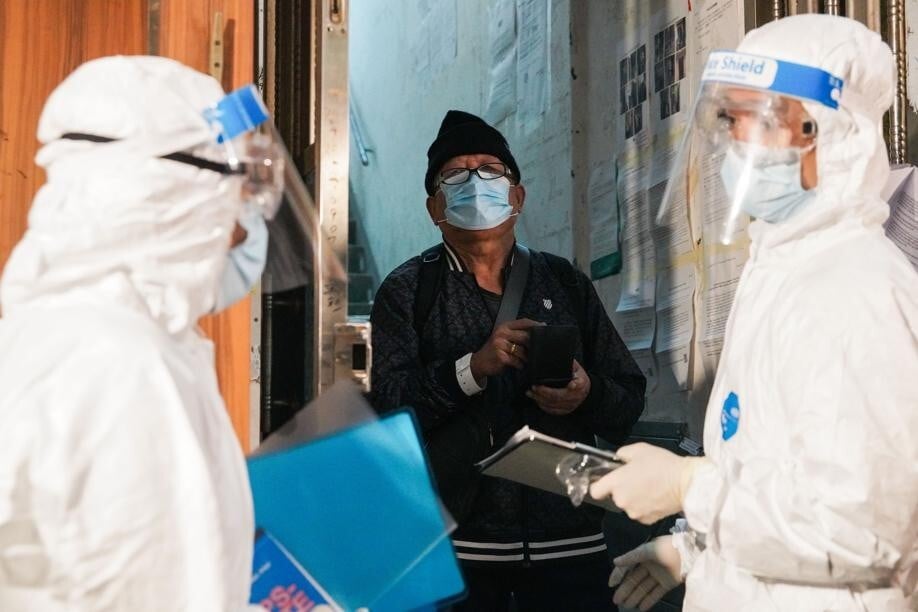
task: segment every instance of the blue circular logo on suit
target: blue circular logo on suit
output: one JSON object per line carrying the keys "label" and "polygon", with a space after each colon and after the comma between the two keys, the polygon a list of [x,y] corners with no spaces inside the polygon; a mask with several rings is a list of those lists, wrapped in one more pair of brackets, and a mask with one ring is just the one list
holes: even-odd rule
{"label": "blue circular logo on suit", "polygon": [[724,402],[722,407],[721,418],[722,435],[724,442],[733,437],[738,432],[740,417],[740,408],[738,396],[734,392],[730,392]]}

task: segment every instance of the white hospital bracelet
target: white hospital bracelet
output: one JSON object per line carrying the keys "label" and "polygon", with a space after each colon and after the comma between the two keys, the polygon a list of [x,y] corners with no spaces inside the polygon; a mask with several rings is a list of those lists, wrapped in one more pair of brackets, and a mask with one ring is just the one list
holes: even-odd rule
{"label": "white hospital bracelet", "polygon": [[479,386],[472,374],[470,365],[472,353],[468,353],[456,361],[456,372],[457,380],[461,389],[468,397],[482,392],[485,388],[487,383],[483,386]]}

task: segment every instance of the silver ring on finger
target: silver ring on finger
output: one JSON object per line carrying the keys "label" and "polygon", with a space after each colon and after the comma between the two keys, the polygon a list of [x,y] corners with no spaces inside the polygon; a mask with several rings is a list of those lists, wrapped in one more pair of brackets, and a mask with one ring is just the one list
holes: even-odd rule
{"label": "silver ring on finger", "polygon": [[509,355],[512,356],[514,355],[517,349],[517,344],[511,342],[510,345]]}

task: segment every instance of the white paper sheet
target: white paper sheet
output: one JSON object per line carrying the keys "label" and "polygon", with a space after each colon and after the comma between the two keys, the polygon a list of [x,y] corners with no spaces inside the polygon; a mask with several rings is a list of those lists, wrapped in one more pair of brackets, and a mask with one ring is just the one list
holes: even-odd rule
{"label": "white paper sheet", "polygon": [[515,49],[511,48],[511,52],[502,60],[490,70],[490,80],[488,98],[485,114],[485,119],[493,125],[500,122],[516,110],[517,98],[517,88],[516,58]]}
{"label": "white paper sheet", "polygon": [[[652,351],[648,349],[638,349],[629,351],[632,357],[645,377],[646,381],[646,385],[645,396],[649,396],[655,392],[658,386],[658,376],[659,370],[656,359]],[[646,412],[642,416],[646,417]]]}
{"label": "white paper sheet", "polygon": [[514,46],[516,41],[516,0],[491,0],[488,4],[488,26],[489,54],[494,65],[504,58],[508,50]]}
{"label": "white paper sheet", "polygon": [[[656,307],[658,322],[657,338],[655,348],[658,352],[674,350],[683,350],[687,352],[694,331],[694,309],[692,303],[695,286],[695,272],[693,266],[681,266],[671,269],[674,275],[665,277],[661,275],[668,282],[673,284],[674,288],[667,291],[671,295],[684,294],[684,300],[674,300],[670,304],[663,306],[658,303]],[[660,289],[665,288],[664,284],[660,283]]]}
{"label": "white paper sheet", "polygon": [[646,160],[632,142],[619,157],[617,167],[619,212],[621,216],[622,285],[620,299],[616,309],[622,311],[654,306],[655,278],[655,251],[651,228],[652,222],[646,185],[647,167]]}
{"label": "white paper sheet", "polygon": [[[664,224],[656,226],[655,237],[657,248],[657,287],[656,292],[657,330],[654,348],[660,373],[660,387],[667,392],[689,389],[691,378],[689,368],[692,351],[692,342],[696,326],[695,296],[697,284],[696,254],[690,234],[684,192],[680,189],[673,193],[682,197],[676,198]],[[650,190],[657,197],[662,197],[663,184]]]}
{"label": "white paper sheet", "polygon": [[613,163],[604,163],[594,168],[590,176],[588,191],[590,218],[590,263],[591,279],[596,280],[618,273],[622,267],[619,243],[619,218],[615,167]]}
{"label": "white paper sheet", "polygon": [[655,351],[655,359],[658,370],[657,393],[671,393],[685,390],[689,388],[689,377],[690,354],[688,350],[682,348],[671,351]]}
{"label": "white paper sheet", "polygon": [[670,177],[677,162],[677,157],[681,148],[685,132],[685,125],[684,121],[673,120],[673,127],[663,130],[658,130],[653,137],[653,143],[650,178],[650,183],[655,184],[667,181]]}
{"label": "white paper sheet", "polygon": [[704,252],[705,274],[701,296],[702,321],[700,334],[703,364],[706,372],[712,375],[716,371],[728,319],[736,289],[744,266],[748,257],[748,244],[742,242],[728,246],[716,244],[708,245]]}
{"label": "white paper sheet", "polygon": [[518,60],[517,65],[518,119],[523,133],[528,136],[541,125],[542,117],[549,107],[550,77],[550,0],[517,0],[518,32]]}
{"label": "white paper sheet", "polygon": [[716,49],[735,49],[744,35],[744,10],[743,3],[736,0],[696,0],[694,25],[697,44],[695,48],[695,61],[688,67],[691,73],[690,80],[693,84],[699,82],[704,64],[710,52]]}
{"label": "white paper sheet", "polygon": [[[666,215],[654,228],[654,241],[656,249],[656,284],[655,299],[658,321],[655,348],[657,352],[680,350],[688,355],[694,327],[694,312],[693,303],[696,284],[696,257],[690,230],[684,180],[672,190],[670,206]],[[650,210],[657,211],[667,183],[658,183],[649,190]]]}
{"label": "white paper sheet", "polygon": [[652,344],[655,330],[655,313],[653,308],[642,308],[628,311],[619,311],[612,313],[611,319],[622,340],[630,351],[641,350],[649,350]]}
{"label": "white paper sheet", "polygon": [[898,181],[897,188],[893,189],[888,201],[890,206],[890,215],[885,224],[886,235],[903,251],[914,267],[918,270],[918,180],[916,180],[916,167],[910,167],[895,169],[887,186]]}

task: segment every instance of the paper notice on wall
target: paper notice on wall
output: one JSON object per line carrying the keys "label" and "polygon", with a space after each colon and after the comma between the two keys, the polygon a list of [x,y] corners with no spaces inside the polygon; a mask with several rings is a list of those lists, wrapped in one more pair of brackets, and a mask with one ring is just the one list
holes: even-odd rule
{"label": "paper notice on wall", "polygon": [[688,27],[688,12],[683,9],[682,14],[673,14],[667,11],[656,14],[652,20],[651,34],[652,38],[652,67],[650,74],[652,85],[652,97],[651,114],[654,125],[664,129],[672,124],[683,121],[691,103],[688,79],[689,64],[687,31]]}
{"label": "paper notice on wall", "polygon": [[492,62],[496,64],[514,47],[516,40],[516,0],[491,0],[488,4],[488,29],[489,51]]}
{"label": "paper notice on wall", "polygon": [[646,28],[637,27],[637,43],[623,42],[619,44],[619,55],[618,64],[619,84],[618,142],[626,142],[633,141],[640,145],[646,144],[649,140],[650,115],[648,110],[650,88],[647,59]]}
{"label": "paper notice on wall", "polygon": [[890,206],[890,214],[885,224],[886,235],[903,251],[914,267],[918,270],[918,180],[916,180],[916,168],[912,166],[904,166],[893,169],[884,194]]}
{"label": "paper notice on wall", "polygon": [[622,311],[654,306],[655,274],[655,251],[651,228],[651,214],[649,208],[648,191],[646,187],[647,165],[641,153],[633,146],[629,146],[619,157],[617,165],[617,187],[621,225],[622,281],[620,299],[616,309]]}
{"label": "paper notice on wall", "polygon": [[[652,351],[648,349],[630,349],[629,351],[632,357],[646,379],[645,397],[651,395],[656,391],[658,384],[658,364]],[[646,410],[642,416],[646,419],[647,415]]]}
{"label": "paper notice on wall", "polygon": [[653,138],[653,143],[650,176],[650,183],[655,184],[667,181],[675,169],[676,165],[684,165],[683,161],[677,159],[683,145],[683,141],[686,131],[684,122],[675,122],[671,127],[664,129],[658,129]]}
{"label": "paper notice on wall", "polygon": [[694,25],[697,44],[695,51],[696,60],[689,68],[692,73],[690,77],[691,82],[696,83],[700,81],[701,73],[709,53],[716,49],[735,49],[744,35],[744,11],[743,2],[736,0],[696,0]]}
{"label": "paper notice on wall", "polygon": [[491,124],[497,124],[516,110],[517,98],[516,52],[511,47],[511,53],[491,68],[489,76],[490,80],[488,98],[485,114],[485,119]]}
{"label": "paper notice on wall", "polygon": [[728,196],[724,187],[721,170],[724,154],[705,156],[699,167],[693,169],[699,179],[695,196],[690,204],[693,236],[701,236],[703,231],[705,244],[724,242],[738,243],[746,238],[746,230],[750,220],[747,214],[732,208],[734,203]]}
{"label": "paper notice on wall", "polygon": [[676,350],[666,351],[655,350],[655,361],[658,370],[657,377],[658,391],[664,393],[683,391],[689,389],[689,374],[690,352],[686,349],[681,348]]}
{"label": "paper notice on wall", "polygon": [[593,169],[590,176],[588,191],[588,200],[590,215],[590,272],[592,280],[596,280],[619,273],[622,266],[620,247],[619,220],[615,166],[611,163],[605,163]]}
{"label": "paper notice on wall", "polygon": [[701,325],[700,340],[702,361],[705,371],[712,375],[716,370],[734,297],[747,257],[748,243],[744,242],[727,246],[710,242],[704,250],[703,258],[705,276],[701,291]]}
{"label": "paper notice on wall", "polygon": [[[664,213],[654,220],[654,242],[656,250],[656,284],[655,299],[658,321],[655,351],[683,350],[688,353],[694,327],[694,312],[693,303],[696,284],[696,255],[689,225],[685,181],[676,181],[670,193],[670,200]],[[648,192],[651,210],[659,211],[667,183],[657,183]]]}
{"label": "paper notice on wall", "polygon": [[[657,338],[655,347],[657,351],[666,351],[680,349],[688,351],[694,328],[694,313],[693,302],[695,290],[695,269],[693,264],[669,267],[658,271],[657,296],[656,306],[658,321]],[[661,298],[666,299],[665,303]]]}
{"label": "paper notice on wall", "polygon": [[518,117],[522,131],[526,135],[530,134],[542,123],[542,119],[549,106],[550,80],[550,15],[551,3],[547,0],[517,0],[518,31],[517,66]]}
{"label": "paper notice on wall", "polygon": [[[696,265],[696,254],[692,232],[690,227],[685,175],[680,173],[669,180],[655,184],[648,192],[650,208],[653,213],[653,235],[656,252],[656,283],[655,300],[657,325],[654,349],[657,354],[662,386],[670,390],[685,390],[689,385],[688,365],[695,326],[695,312],[694,303],[697,280]],[[666,208],[661,210],[667,185],[671,187]]]}
{"label": "paper notice on wall", "polygon": [[611,313],[611,319],[622,340],[629,350],[650,350],[655,332],[655,310],[651,307]]}

